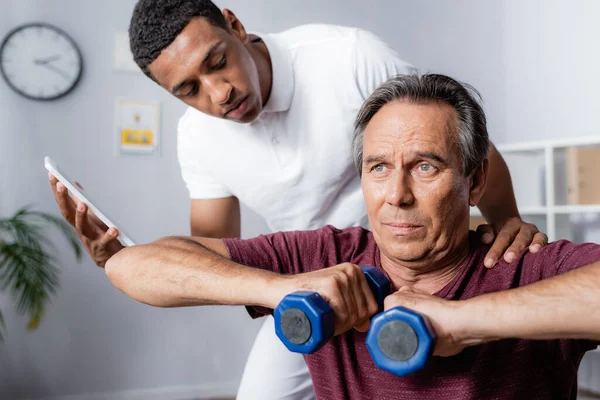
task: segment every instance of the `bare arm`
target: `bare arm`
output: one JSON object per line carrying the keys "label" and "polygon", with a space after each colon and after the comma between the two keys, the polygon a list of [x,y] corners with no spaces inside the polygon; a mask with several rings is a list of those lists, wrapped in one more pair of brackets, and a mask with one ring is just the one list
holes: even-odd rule
{"label": "bare arm", "polygon": [[287,294],[297,290],[305,290],[319,292],[334,310],[336,334],[355,328],[360,331],[368,331],[369,319],[378,309],[375,299],[361,268],[357,265],[346,263],[306,273],[294,275],[282,275],[256,268],[244,266],[230,260],[227,249],[222,240],[201,238],[172,237],[161,239],[153,243],[125,248],[107,260],[105,270],[113,285],[136,301],[159,307],[178,307],[216,304],[221,305],[240,305],[259,306],[274,309]]}
{"label": "bare arm", "polygon": [[581,339],[600,340],[600,261],[533,284],[510,290],[488,294],[465,301],[462,307],[461,319],[468,327],[460,334],[469,342],[486,342],[494,339],[515,338],[539,340],[562,339]]}
{"label": "bare arm", "polygon": [[513,338],[536,340],[569,339],[586,339],[600,341],[600,261],[557,276],[518,288],[478,296],[467,300],[451,301],[405,287],[385,299],[385,309],[401,306],[411,309],[428,317],[437,335],[436,348],[434,354],[444,356],[458,354],[463,348],[497,340]]}
{"label": "bare arm", "polygon": [[240,206],[237,197],[226,197],[228,198],[206,199],[192,199],[191,204],[190,222],[192,235],[201,237],[212,238],[233,238],[240,237],[241,230]]}
{"label": "bare arm", "polygon": [[179,307],[215,304],[230,305],[254,305],[274,308],[279,300],[285,295],[274,282],[285,278],[274,273],[241,265],[230,260],[227,249],[222,240],[218,239],[180,237],[167,237],[146,245],[139,245],[123,249],[108,260],[105,267],[106,273],[114,286],[137,301],[159,307]]}
{"label": "bare arm", "polygon": [[481,211],[484,218],[490,223],[495,225],[500,224],[513,217],[520,217],[517,206],[509,170],[504,160],[493,144],[490,142],[488,179],[486,189],[478,207]]}

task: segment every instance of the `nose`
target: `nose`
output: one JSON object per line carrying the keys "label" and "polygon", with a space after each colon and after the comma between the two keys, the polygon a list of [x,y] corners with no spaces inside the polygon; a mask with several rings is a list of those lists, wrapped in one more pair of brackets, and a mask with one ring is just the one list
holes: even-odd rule
{"label": "nose", "polygon": [[387,203],[393,206],[402,208],[403,207],[408,207],[414,203],[414,197],[411,185],[412,185],[412,178],[410,174],[400,170],[394,172],[388,181],[385,190],[386,190],[385,199]]}
{"label": "nose", "polygon": [[224,80],[220,79],[204,79],[202,83],[209,95],[210,99],[213,104],[220,105],[227,104],[230,99],[231,95],[233,91],[233,86],[228,82]]}

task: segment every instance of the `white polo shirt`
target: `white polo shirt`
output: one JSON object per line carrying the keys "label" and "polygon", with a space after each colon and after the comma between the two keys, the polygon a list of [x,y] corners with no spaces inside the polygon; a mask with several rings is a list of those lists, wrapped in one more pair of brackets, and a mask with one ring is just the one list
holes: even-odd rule
{"label": "white polo shirt", "polygon": [[414,72],[414,68],[400,59],[395,51],[370,32],[354,28],[322,25],[304,25],[276,34],[260,35],[269,50],[273,72],[273,83],[270,98],[258,118],[249,124],[241,124],[208,116],[192,108],[188,109],[178,123],[178,156],[182,173],[192,199],[207,199],[234,196],[265,219],[270,229],[277,231],[314,229],[330,224],[340,228],[359,225],[368,226],[360,182],[352,160],[351,147],[354,120],[361,105],[377,86],[391,76]]}

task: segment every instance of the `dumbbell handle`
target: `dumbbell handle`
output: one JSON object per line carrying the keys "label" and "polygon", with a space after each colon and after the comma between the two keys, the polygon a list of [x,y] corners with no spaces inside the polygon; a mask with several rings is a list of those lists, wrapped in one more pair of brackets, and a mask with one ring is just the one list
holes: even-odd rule
{"label": "dumbbell handle", "polygon": [[[299,291],[286,296],[277,307],[274,313],[276,333],[283,343],[290,351],[304,353],[311,353],[317,350],[333,336],[335,328],[334,323],[335,317],[333,311],[326,301],[316,292]],[[383,300],[390,292],[390,283],[383,273],[375,267],[362,266],[362,269],[381,311],[383,307]]]}
{"label": "dumbbell handle", "polygon": [[401,307],[395,307],[377,315],[372,319],[366,342],[369,351],[375,364],[382,369],[399,376],[404,376],[423,368],[432,353],[435,346],[436,336],[427,318],[411,310]]}

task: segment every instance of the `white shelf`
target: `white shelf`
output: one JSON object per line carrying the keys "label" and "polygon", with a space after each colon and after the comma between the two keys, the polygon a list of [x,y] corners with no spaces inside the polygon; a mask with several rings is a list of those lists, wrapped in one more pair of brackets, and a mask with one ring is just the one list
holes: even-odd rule
{"label": "white shelf", "polygon": [[530,207],[524,207],[519,209],[519,213],[522,215],[544,215],[548,213],[548,209],[547,207],[539,206],[534,206]]}
{"label": "white shelf", "polygon": [[600,205],[567,205],[563,206],[554,206],[550,211],[556,214],[563,214],[586,213],[600,213]]}
{"label": "white shelf", "polygon": [[502,153],[506,153],[538,151],[542,151],[548,148],[560,148],[576,146],[600,145],[600,135],[597,135],[554,140],[530,142],[526,142],[500,145],[497,146],[498,151]]}
{"label": "white shelf", "polygon": [[[519,213],[522,215],[545,215],[549,212],[547,207],[539,206],[532,206],[530,207],[525,207],[519,208]],[[477,208],[472,208],[470,212],[470,216],[475,217],[481,217],[482,215],[479,209]],[[600,210],[600,207],[598,207],[598,210]]]}
{"label": "white shelf", "polygon": [[[600,213],[600,205],[559,205],[550,207],[538,206],[525,207],[519,208],[519,213],[522,215],[535,215],[558,214],[566,214],[589,213]],[[473,217],[481,217],[482,215],[479,209],[475,208],[471,208],[470,215]]]}

